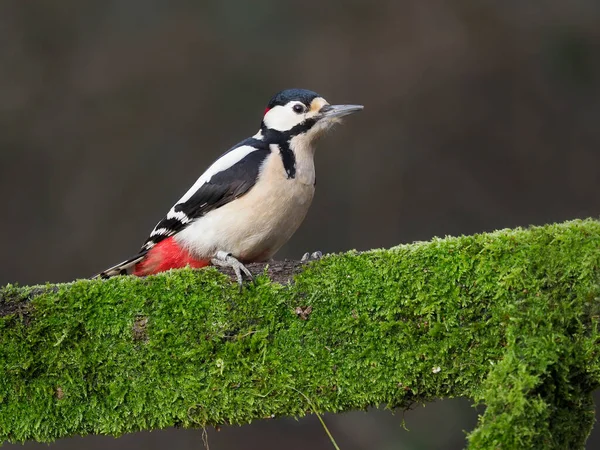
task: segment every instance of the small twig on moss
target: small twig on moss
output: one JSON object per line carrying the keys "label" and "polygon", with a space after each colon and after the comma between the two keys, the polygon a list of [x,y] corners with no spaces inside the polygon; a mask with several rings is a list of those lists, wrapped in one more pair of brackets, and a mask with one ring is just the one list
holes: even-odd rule
{"label": "small twig on moss", "polygon": [[210,450],[209,444],[208,441],[208,436],[206,426],[202,427],[202,440],[205,450]]}
{"label": "small twig on moss", "polygon": [[314,414],[317,416],[321,424],[329,438],[336,450],[340,450],[340,449],[325,423],[312,401],[304,393],[293,387],[289,385],[289,388],[295,391],[305,398]]}

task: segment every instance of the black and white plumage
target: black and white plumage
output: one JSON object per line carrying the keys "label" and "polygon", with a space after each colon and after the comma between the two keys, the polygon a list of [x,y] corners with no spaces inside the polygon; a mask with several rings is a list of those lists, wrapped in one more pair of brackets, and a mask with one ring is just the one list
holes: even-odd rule
{"label": "black and white plumage", "polygon": [[142,248],[148,250],[164,239],[177,233],[192,221],[246,193],[255,183],[258,176],[260,167],[270,152],[268,145],[261,141],[253,138],[249,138],[234,147],[216,161],[197,181],[188,191],[171,209],[165,217],[157,224]]}
{"label": "black and white plumage", "polygon": [[316,138],[342,117],[362,109],[359,105],[330,105],[315,92],[299,89],[288,89],[275,95],[268,104],[258,133],[234,146],[220,157],[208,168],[156,226],[136,256],[99,274],[103,278],[126,273],[146,275],[184,266],[202,267],[211,263],[233,267],[241,283],[241,272],[251,276],[242,263],[268,260],[294,233],[304,218],[312,201],[315,186],[314,145]]}

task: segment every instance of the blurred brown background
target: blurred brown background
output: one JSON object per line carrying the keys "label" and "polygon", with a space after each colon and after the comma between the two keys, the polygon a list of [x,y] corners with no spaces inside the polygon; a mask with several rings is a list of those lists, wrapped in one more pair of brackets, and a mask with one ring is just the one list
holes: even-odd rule
{"label": "blurred brown background", "polygon": [[[333,103],[362,103],[367,108],[321,142],[317,155],[318,190],[308,219],[278,257],[299,258],[306,250],[336,251],[382,247],[449,234],[470,233],[600,215],[600,2],[593,0],[496,1],[466,0],[452,2],[412,0],[362,1],[192,1],[120,0],[43,2],[19,0],[0,3],[0,208],[4,216],[0,236],[0,284],[56,282],[88,276],[134,253],[157,221],[220,153],[257,130],[265,104],[273,93],[289,86],[314,89]],[[372,411],[326,417],[330,429],[343,449],[453,449],[465,446],[464,431],[474,427],[476,412],[467,400],[445,400],[408,412]],[[315,417],[261,422],[207,433],[211,449],[332,449]],[[99,437],[66,439],[50,449],[102,448],[203,449],[200,430],[167,430],[113,438]],[[600,431],[596,429],[587,448],[600,447]],[[29,443],[26,448],[47,448]]]}

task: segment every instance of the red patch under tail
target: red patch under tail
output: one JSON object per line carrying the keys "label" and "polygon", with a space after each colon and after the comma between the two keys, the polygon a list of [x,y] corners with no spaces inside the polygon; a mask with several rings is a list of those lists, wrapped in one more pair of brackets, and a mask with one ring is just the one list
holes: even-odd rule
{"label": "red patch under tail", "polygon": [[210,260],[198,260],[193,258],[191,254],[176,243],[172,236],[156,244],[152,249],[151,249],[143,260],[136,264],[134,269],[133,274],[137,276],[142,276],[154,274],[173,269],[186,267],[199,268],[210,265]]}

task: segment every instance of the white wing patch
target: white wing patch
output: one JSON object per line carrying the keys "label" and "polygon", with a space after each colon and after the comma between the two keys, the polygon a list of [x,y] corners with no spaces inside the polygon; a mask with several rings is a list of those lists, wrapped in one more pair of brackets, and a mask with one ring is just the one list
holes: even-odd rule
{"label": "white wing patch", "polygon": [[[190,210],[185,208],[186,202],[195,196],[203,187],[207,183],[215,176],[231,168],[253,152],[260,150],[250,145],[242,145],[231,150],[223,155],[212,164],[198,179],[194,184],[174,206],[170,209],[165,218],[159,221],[142,247],[143,250],[148,250],[164,239],[177,233],[193,222],[194,218],[190,216]],[[194,210],[201,210],[208,205],[206,202],[200,205],[194,205]]]}
{"label": "white wing patch", "polygon": [[[211,179],[214,175],[227,169],[234,165],[252,152],[257,150],[257,148],[248,145],[244,145],[236,148],[227,153],[215,161],[198,179],[194,184],[183,196],[176,204],[183,203],[190,199],[200,187]],[[173,214],[177,214],[173,209]]]}

